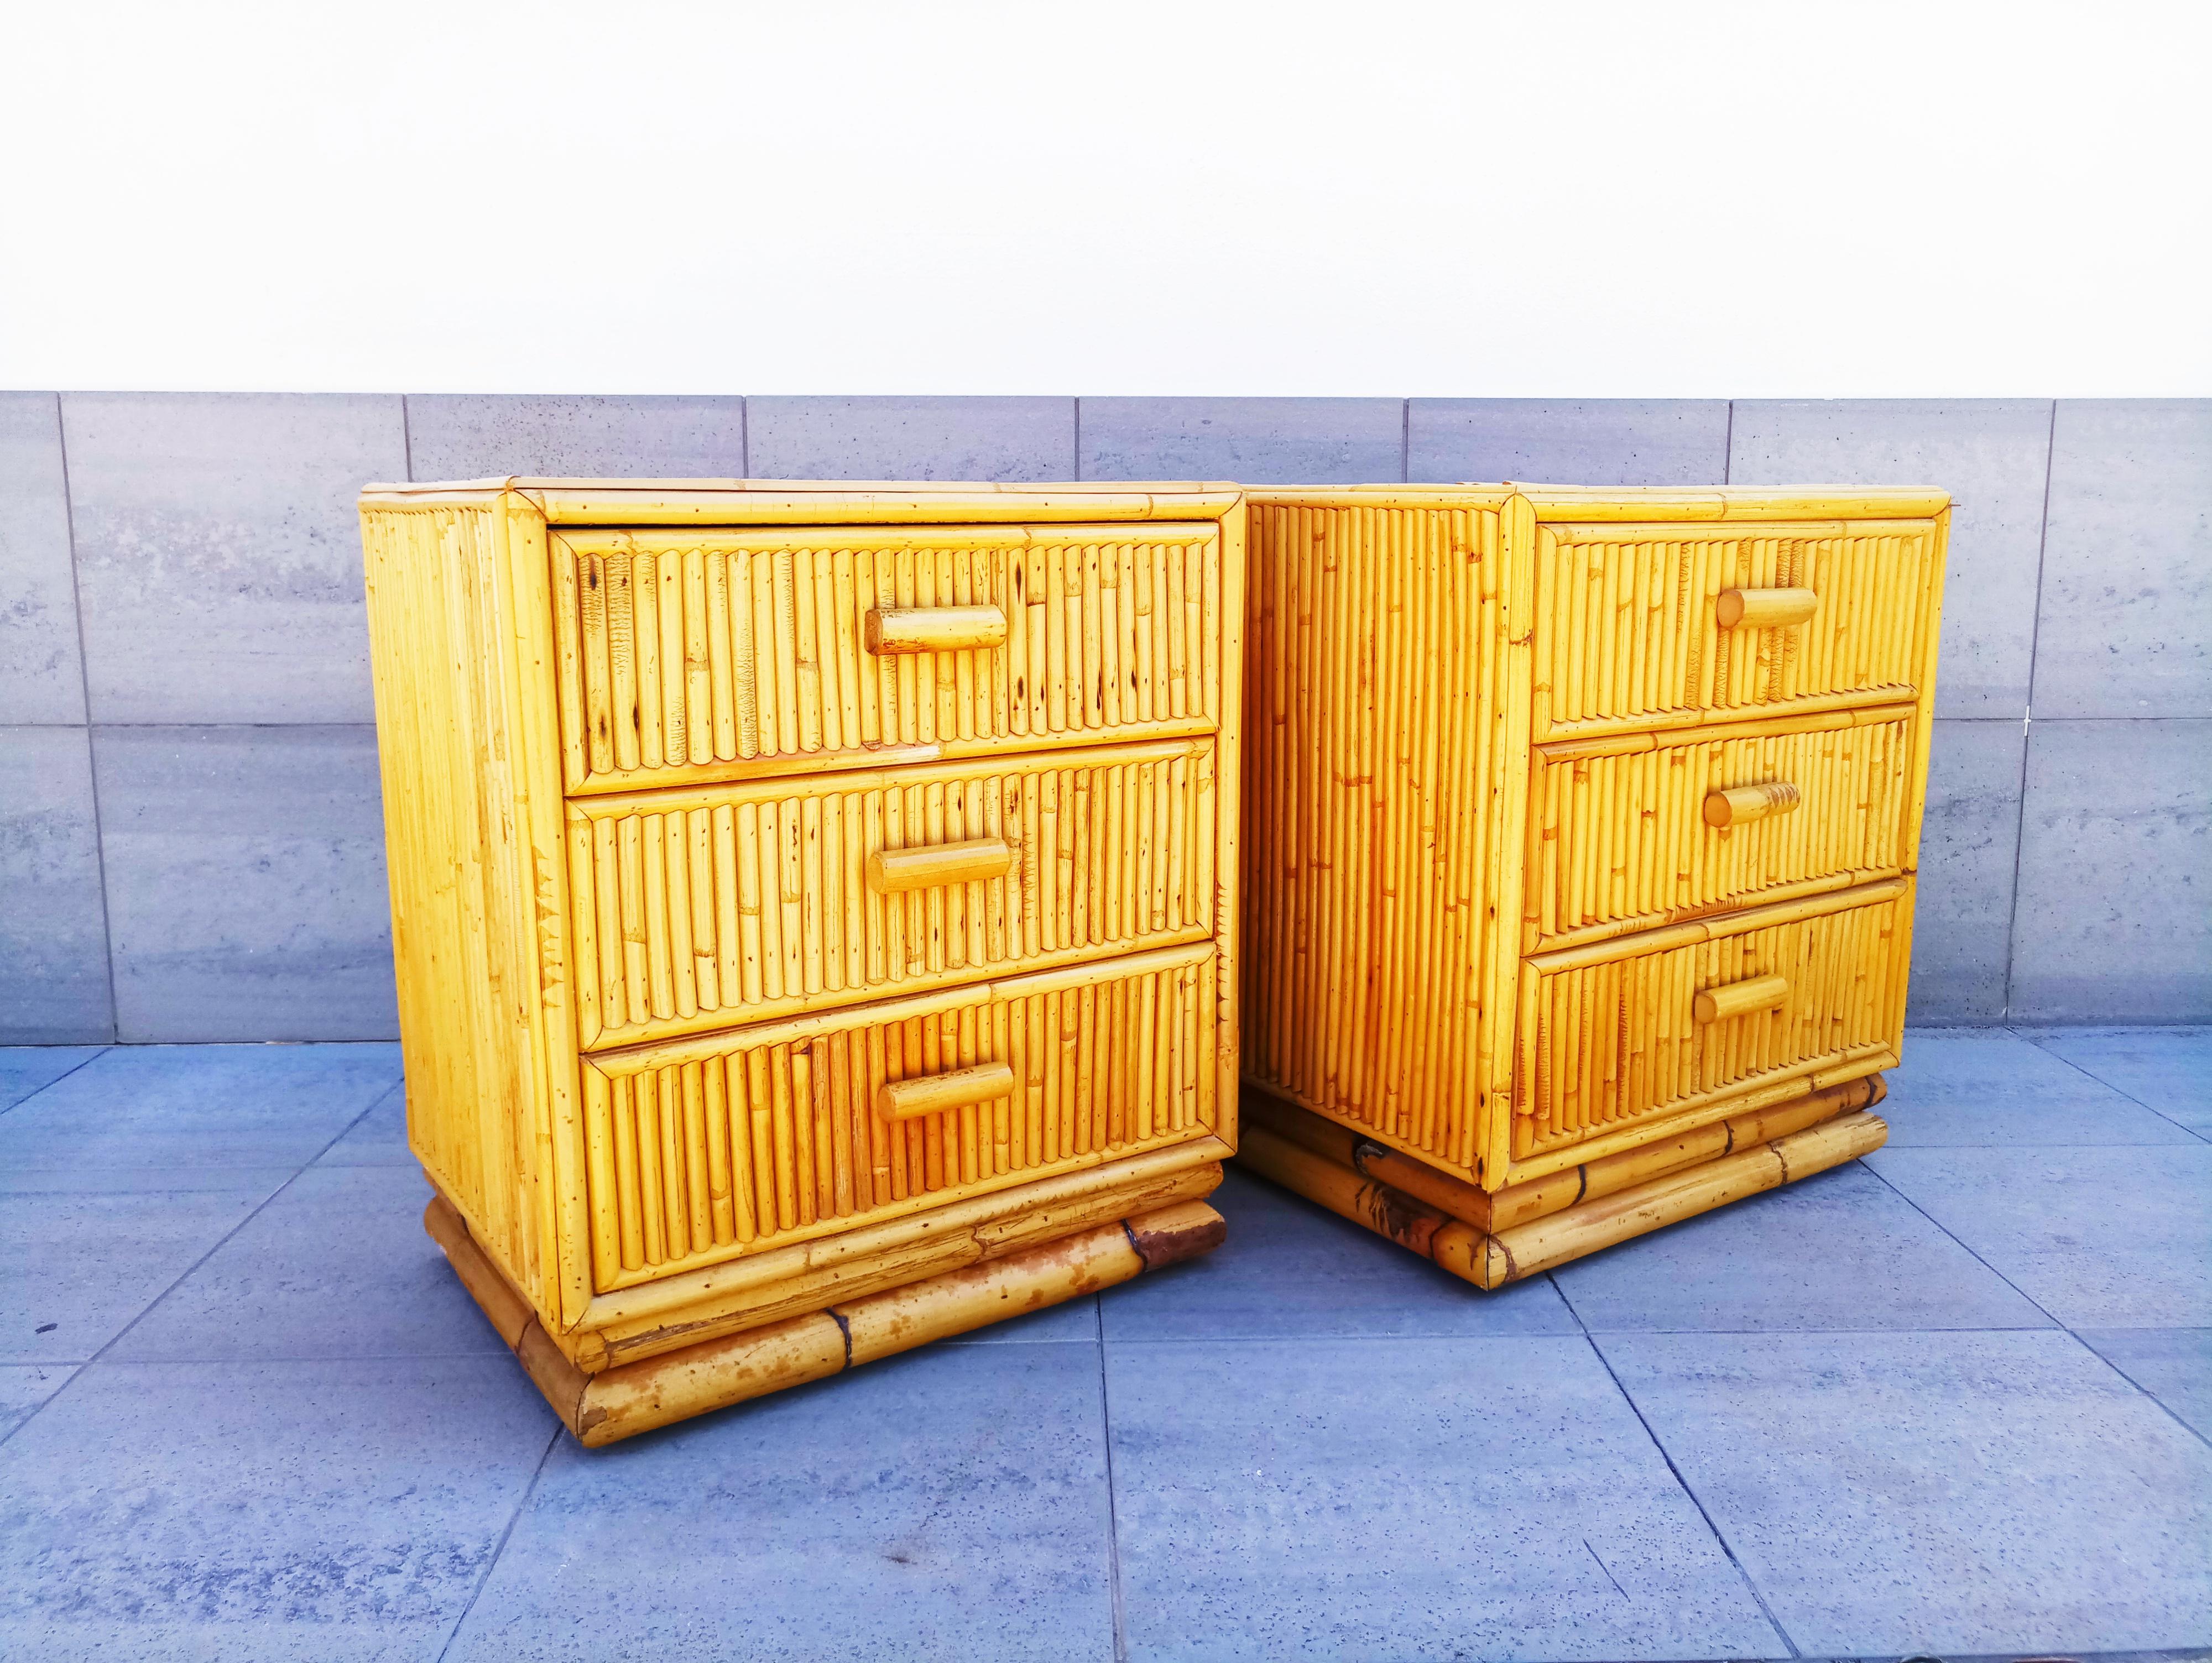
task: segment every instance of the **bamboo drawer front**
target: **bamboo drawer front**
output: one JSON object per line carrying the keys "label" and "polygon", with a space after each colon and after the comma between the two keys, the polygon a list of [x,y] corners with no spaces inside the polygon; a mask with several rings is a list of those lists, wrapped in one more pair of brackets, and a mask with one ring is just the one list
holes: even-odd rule
{"label": "bamboo drawer front", "polygon": [[[1264,1172],[1487,1284],[1862,1151],[1881,1134],[1865,1107],[1900,1046],[1949,505],[1940,491],[1839,488],[1681,490],[1481,486],[1284,489],[1253,492],[1245,754],[1246,1078],[1276,1116],[1246,1153]],[[1492,1199],[1565,1175],[1541,1256],[1492,1243]],[[1594,1173],[1632,1161],[1639,1184],[1601,1204]],[[1771,1108],[1802,1099],[1823,1109],[1812,1121]]]}
{"label": "bamboo drawer front", "polygon": [[425,1225],[571,1430],[596,1444],[1104,1286],[1215,1246],[1222,1223],[1204,1204],[1237,1140],[1238,797],[1246,508],[1234,486],[998,486],[551,480],[367,488],[362,506],[410,1144],[437,1192]]}
{"label": "bamboo drawer front", "polygon": [[[784,1241],[822,1236],[856,1223],[923,1209],[949,1193],[977,1193],[1046,1173],[1086,1166],[1217,1130],[1212,955],[1200,945],[809,1020],[750,1028],[732,1036],[598,1057],[586,1065],[584,1100],[595,1191],[616,1200],[597,1217],[596,1284],[607,1290]],[[886,1085],[943,1081],[951,1109],[913,1114],[884,1113]]]}
{"label": "bamboo drawer front", "polygon": [[1725,720],[1917,695],[1930,570],[1938,543],[1933,518],[1709,525],[1548,523],[1539,527],[1535,553],[1535,724],[1539,738]]}
{"label": "bamboo drawer front", "polygon": [[1187,740],[578,800],[568,805],[580,1040],[588,1048],[707,1030],[747,1020],[1213,935],[1216,843],[1213,741]]}
{"label": "bamboo drawer front", "polygon": [[1727,737],[1628,736],[1538,747],[1531,812],[1539,828],[1525,887],[1530,910],[1522,943],[1529,951],[1579,944],[1752,903],[1858,883],[1899,872],[1905,807],[1911,793],[1914,709],[1890,706],[1720,729]]}
{"label": "bamboo drawer front", "polygon": [[[794,760],[814,767],[861,766],[905,757],[961,756],[1107,739],[1211,731],[1219,718],[1220,538],[1217,525],[1169,523],[1133,526],[877,527],[734,532],[575,531],[552,540],[567,783],[573,791],[785,773]],[[930,635],[953,644],[933,652],[920,644]]]}
{"label": "bamboo drawer front", "polygon": [[[1900,947],[1909,929],[1910,893],[1905,880],[1893,880],[1811,901],[1756,908],[1598,947],[1534,956],[1522,964],[1517,1075],[1527,1082],[1513,1124],[1515,1160],[1605,1138],[1644,1119],[1665,1119],[1757,1089],[1865,1063],[1867,1072],[1893,1061],[1902,1026],[1905,987]],[[1699,994],[1720,993],[1719,1009],[1700,1008]],[[1730,1010],[1729,990],[1740,990],[1741,1009]]]}

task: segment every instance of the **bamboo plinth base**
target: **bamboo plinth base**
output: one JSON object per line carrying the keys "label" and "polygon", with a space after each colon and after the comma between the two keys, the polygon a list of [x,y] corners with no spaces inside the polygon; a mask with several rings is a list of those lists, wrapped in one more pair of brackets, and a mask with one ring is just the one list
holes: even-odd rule
{"label": "bamboo plinth base", "polygon": [[1224,1221],[1205,1202],[1187,1200],[810,1313],[592,1373],[585,1373],[553,1343],[519,1293],[504,1279],[443,1198],[434,1198],[425,1212],[425,1227],[567,1428],[586,1446],[597,1447],[1096,1291],[1210,1251],[1224,1238]]}
{"label": "bamboo plinth base", "polygon": [[1245,1092],[1239,1162],[1261,1175],[1437,1263],[1478,1288],[1493,1289],[1752,1194],[1773,1189],[1871,1152],[1887,1141],[1887,1123],[1867,1111],[1887,1092],[1881,1076],[1874,1075],[1764,1108],[1492,1193],[1373,1143],[1341,1126],[1258,1091]]}

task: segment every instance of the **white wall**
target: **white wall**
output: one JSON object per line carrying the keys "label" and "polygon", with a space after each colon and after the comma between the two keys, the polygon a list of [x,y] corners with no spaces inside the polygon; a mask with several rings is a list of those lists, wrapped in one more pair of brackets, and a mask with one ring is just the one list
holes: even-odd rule
{"label": "white wall", "polygon": [[174,389],[1528,395],[2178,395],[2212,387],[2202,67],[2212,56],[2212,9],[2198,5],[1053,5],[130,6],[26,0],[0,33],[0,386]]}

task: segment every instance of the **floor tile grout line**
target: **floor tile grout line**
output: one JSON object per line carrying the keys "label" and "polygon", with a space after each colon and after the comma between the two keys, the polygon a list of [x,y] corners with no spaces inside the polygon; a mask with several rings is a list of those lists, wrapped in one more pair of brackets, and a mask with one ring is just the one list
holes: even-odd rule
{"label": "floor tile grout line", "polygon": [[1624,1403],[1630,1408],[1680,1490],[1698,1512],[1712,1538],[1737,1573],[1774,1633],[1781,1639],[1792,1660],[1804,1655],[1772,1611],[1765,1598],[1703,1502],[1692,1489],[1617,1373],[1554,1273],[1547,1271],[1543,1277],[1577,1323],[1583,1341],[1606,1371]]}
{"label": "floor tile grout line", "polygon": [[[1474,1343],[1531,1343],[1579,1337],[1577,1330],[1445,1333],[1354,1332],[1317,1333],[1304,1332],[1238,1336],[1213,1335],[1164,1338],[1109,1338],[1106,1344],[1124,1347],[1161,1347],[1176,1345],[1231,1345],[1299,1343],[1410,1344]],[[1981,1323],[1952,1326],[1849,1327],[1793,1327],[1767,1326],[1737,1328],[1692,1327],[1666,1328],[1590,1327],[1577,1315],[1581,1334],[1624,1336],[1691,1334],[1752,1336],[1797,1333],[1838,1337],[1874,1337],[1914,1332],[1946,1333],[2048,1332],[2056,1322],[2011,1325]],[[2189,1330],[2193,1325],[2148,1325],[2153,1329]]]}
{"label": "floor tile grout line", "polygon": [[[101,1366],[118,1369],[148,1367],[234,1365],[463,1362],[505,1358],[512,1360],[514,1353],[504,1347],[477,1351],[460,1350],[355,1354],[341,1353],[319,1355],[230,1353],[210,1356],[143,1356],[108,1359]],[[88,1368],[94,1358],[70,1361],[16,1363],[0,1359],[0,1367]]]}
{"label": "floor tile grout line", "polygon": [[41,1085],[15,1102],[0,1108],[0,1115],[10,1113],[54,1087],[96,1060],[108,1051],[118,1048],[114,1043],[101,1043],[95,1048],[93,1055],[87,1057],[58,1076]]}
{"label": "floor tile grout line", "polygon": [[498,1563],[517,1524],[529,1504],[544,1468],[564,1428],[556,1422],[520,1499],[500,1535],[485,1565],[439,1653],[437,1663],[441,1663],[455,1642]]}
{"label": "floor tile grout line", "polygon": [[1950,1230],[1878,1169],[1862,1158],[1857,1163],[1946,1237],[1960,1246],[1971,1257],[2060,1329],[2071,1335],[2072,1329],[2000,1271],[1954,1232]]}
{"label": "floor tile grout line", "polygon": [[[2086,1077],[2142,1108],[2199,1141],[2212,1143],[2212,1139],[2177,1120],[2171,1116],[2061,1053],[2045,1045],[2032,1034],[2008,1028],[2009,1031],[2048,1055],[2083,1074]],[[2154,1145],[2112,1145],[2115,1147],[2157,1147]]]}
{"label": "floor tile grout line", "polygon": [[1704,1502],[1687,1479],[1618,1374],[1595,1337],[1585,1330],[1583,1339],[1638,1421],[1677,1484],[1699,1514],[1717,1545],[1736,1571],[1765,1620],[1787,1649],[1791,1660],[1802,1659],[1805,1654],[1771,1608],[1766,1598]]}
{"label": "floor tile grout line", "polygon": [[223,1234],[91,1356],[57,1389],[0,1437],[0,1446],[3,1446],[53,1404],[118,1344],[157,1307],[299,1179],[395,1091],[404,1088],[404,1080],[386,1089],[368,1102],[316,1153]]}
{"label": "floor tile grout line", "polygon": [[2068,1329],[2068,1334],[2099,1361],[2125,1381],[2139,1393],[2149,1400],[2186,1433],[2212,1448],[2212,1435],[2200,1430],[2183,1417],[2157,1393],[2143,1385],[2119,1364],[2078,1332]]}
{"label": "floor tile grout line", "polygon": [[1110,1403],[1102,1312],[1098,1347],[1098,1369],[1103,1448],[1109,1514],[1109,1567],[1113,1650],[1115,1663],[1128,1663],[1125,1599],[1121,1569],[1117,1502],[1112,1443]]}

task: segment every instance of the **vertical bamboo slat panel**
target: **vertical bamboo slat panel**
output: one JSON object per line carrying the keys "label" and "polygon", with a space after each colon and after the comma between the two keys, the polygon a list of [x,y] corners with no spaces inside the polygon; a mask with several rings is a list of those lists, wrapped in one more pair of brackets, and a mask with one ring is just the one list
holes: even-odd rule
{"label": "vertical bamboo slat panel", "polygon": [[[1218,525],[1165,523],[1142,526],[856,527],[746,531],[565,531],[553,539],[562,583],[554,622],[562,640],[569,790],[599,791],[789,771],[792,764],[866,765],[891,750],[946,756],[1210,731],[1216,725],[1219,658],[1220,561]],[[870,651],[871,613],[990,609],[997,643],[933,652]]]}
{"label": "vertical bamboo slat panel", "polygon": [[[1635,956],[1590,959],[1585,949],[1569,967],[1552,970],[1541,956],[1523,966],[1538,1023],[1532,1081],[1514,1128],[1515,1158],[1550,1152],[1646,1117],[1658,1120],[1733,1090],[1753,1089],[1789,1071],[1809,1073],[1835,1063],[1896,1049],[1902,1037],[1904,962],[1892,947],[1911,907],[1889,885],[1814,901],[1836,909],[1761,927],[1740,927],[1767,915],[1758,910],[1716,923],[1712,938]],[[1784,985],[1778,998],[1740,1016],[1700,1023],[1696,1013],[1698,993],[1769,981]]]}
{"label": "vertical bamboo slat panel", "polygon": [[[1844,695],[1883,694],[1911,699],[1924,670],[1913,647],[1937,540],[1933,522],[1909,520],[1729,527],[1568,525],[1547,527],[1553,552],[1539,570],[1539,628],[1557,637],[1563,647],[1549,686],[1549,725],[1537,737],[1696,719],[1698,713],[1762,708],[1781,713]],[[1723,591],[1808,588],[1820,598],[1810,618],[1789,628],[1718,627],[1716,610]]]}
{"label": "vertical bamboo slat panel", "polygon": [[[1859,722],[1852,713],[1797,719],[1805,726],[1784,733],[1722,730],[1723,736],[1661,744],[1653,736],[1552,748],[1539,756],[1536,864],[1528,877],[1531,950],[1757,901],[1809,881],[1837,888],[1903,871],[1904,811],[1912,776],[1911,712],[1880,724]],[[1771,816],[1727,826],[1709,825],[1703,809],[1709,792],[1768,781],[1796,786],[1799,803]]]}
{"label": "vertical bamboo slat panel", "polygon": [[515,836],[517,729],[496,567],[506,543],[498,498],[480,504],[364,513],[362,521],[397,980],[411,1144],[428,1173],[526,1288],[542,1290],[551,1247],[544,1241],[536,1193],[547,1176],[529,1015],[540,981],[532,877]]}
{"label": "vertical bamboo slat panel", "polygon": [[1486,509],[1399,510],[1261,502],[1250,507],[1247,596],[1244,1056],[1246,1071],[1304,1103],[1449,1165],[1472,1168],[1483,1096],[1479,1031],[1503,924],[1495,884],[1502,838],[1484,805],[1517,701],[1525,748],[1526,674],[1507,648],[1498,513]]}
{"label": "vertical bamboo slat panel", "polygon": [[[592,1138],[614,1154],[593,1173],[592,1209],[604,1218],[597,1286],[607,1290],[1036,1178],[1207,1135],[1219,1128],[1210,1083],[1216,1053],[1212,1011],[1203,997],[1213,950],[1201,944],[686,1041],[587,1057],[584,1068]],[[983,1096],[910,1118],[890,1118],[882,1098],[884,1086],[997,1065],[1008,1071]]]}
{"label": "vertical bamboo slat panel", "polygon": [[[1200,738],[573,801],[568,809],[578,910],[594,907],[599,919],[578,955],[578,1005],[586,1047],[711,1029],[737,1022],[1213,935],[1214,742]],[[881,893],[867,874],[879,853],[972,843],[1005,846],[1000,876]],[[795,847],[796,941],[784,906],[785,853]],[[1073,859],[1079,838],[1109,856],[1085,864]]]}

